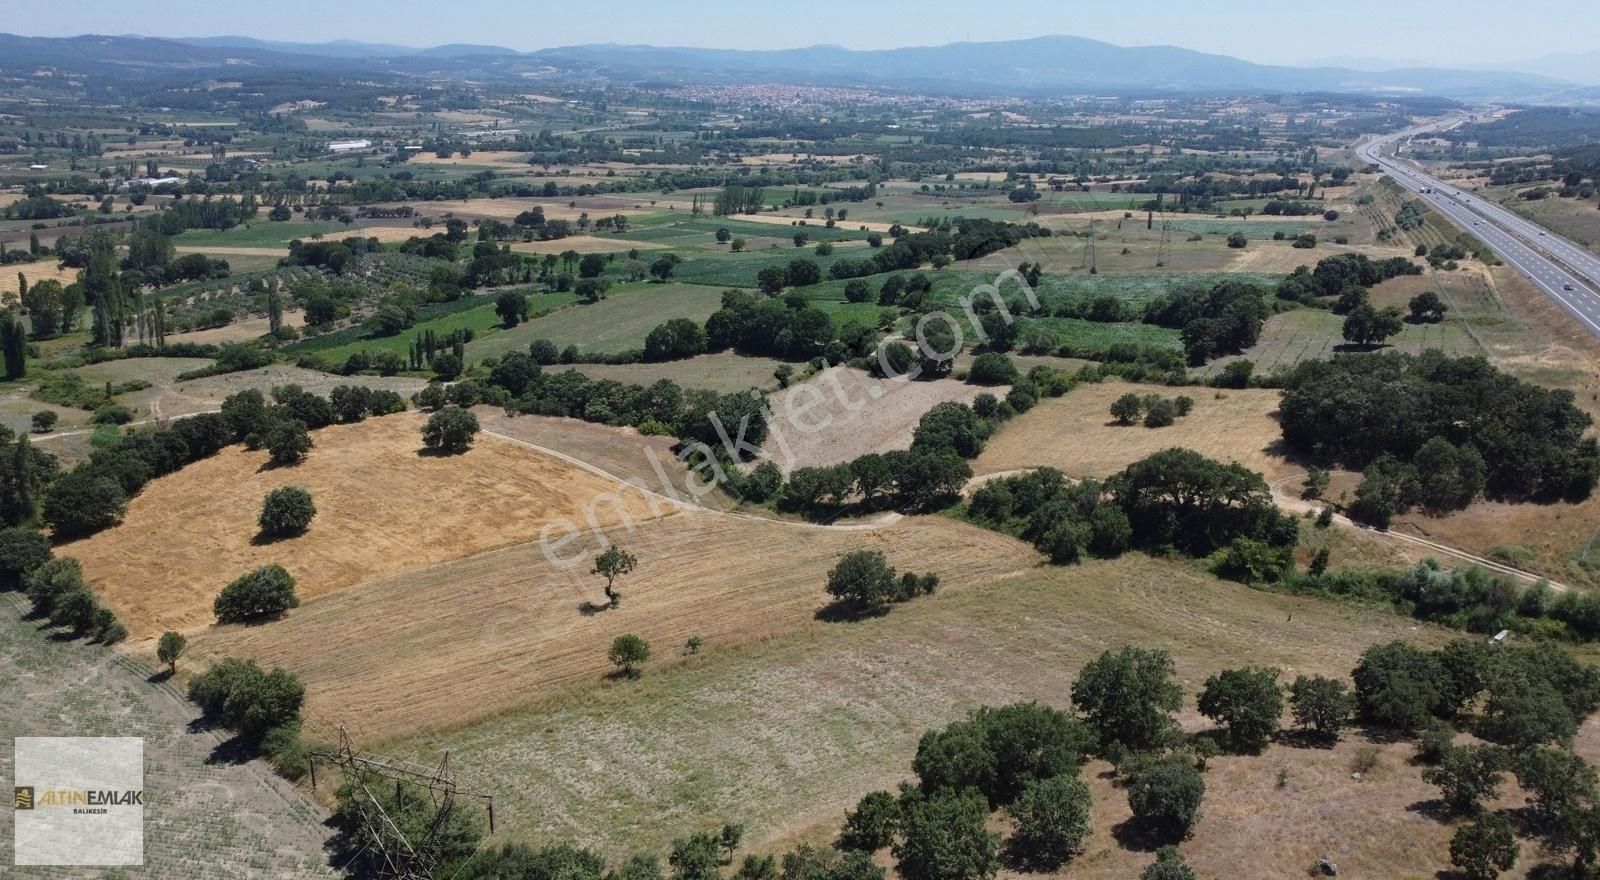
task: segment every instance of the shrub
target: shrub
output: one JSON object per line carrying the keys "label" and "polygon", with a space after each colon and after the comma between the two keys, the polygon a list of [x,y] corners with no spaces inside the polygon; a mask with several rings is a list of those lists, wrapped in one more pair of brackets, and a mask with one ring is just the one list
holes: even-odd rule
{"label": "shrub", "polygon": [[299,605],[294,589],[294,580],[282,566],[270,564],[241,576],[223,588],[214,602],[214,612],[220,624],[247,622],[276,617]]}
{"label": "shrub", "polygon": [[1196,875],[1186,864],[1175,847],[1168,845],[1157,849],[1155,860],[1140,873],[1139,880],[1196,880]]}
{"label": "shrub", "polygon": [[303,533],[309,526],[317,512],[310,493],[304,487],[286,486],[273,490],[266,495],[258,519],[258,524],[263,535],[274,538],[289,537]]}
{"label": "shrub", "polygon": [[269,672],[263,671],[254,661],[225,658],[191,680],[189,686],[189,698],[198,705],[208,720],[238,732],[250,743],[259,743],[269,730],[296,721],[304,698],[304,688],[290,672],[276,668]]}
{"label": "shrub", "polygon": [[423,429],[422,435],[425,448],[446,454],[459,454],[469,450],[480,427],[474,413],[456,406],[446,406],[432,414]]}
{"label": "shrub", "polygon": [[1156,428],[1170,426],[1175,422],[1178,416],[1178,407],[1173,401],[1165,399],[1159,399],[1150,403],[1145,413],[1144,426],[1148,428]]}
{"label": "shrub", "polygon": [[634,634],[622,634],[614,639],[608,651],[608,659],[617,667],[620,674],[629,678],[638,678],[638,667],[647,661],[651,656],[650,646],[645,640]]}
{"label": "shrub", "polygon": [[90,419],[91,423],[98,425],[122,425],[132,421],[134,417],[133,411],[129,408],[120,404],[107,404],[96,409]]}
{"label": "shrub", "polygon": [[1019,373],[1008,356],[996,352],[988,352],[976,356],[969,371],[968,382],[977,385],[1001,385],[1015,383],[1019,378]]}
{"label": "shrub", "polygon": [[54,430],[59,418],[57,412],[50,410],[41,410],[33,414],[31,420],[32,431],[36,433],[48,433]]}

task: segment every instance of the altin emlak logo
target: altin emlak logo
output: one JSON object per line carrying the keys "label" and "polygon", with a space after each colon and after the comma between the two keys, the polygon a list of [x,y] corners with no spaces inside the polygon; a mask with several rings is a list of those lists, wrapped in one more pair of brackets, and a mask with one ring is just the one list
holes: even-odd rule
{"label": "altin emlak logo", "polygon": [[59,788],[38,791],[32,786],[16,786],[14,804],[16,810],[30,810],[44,808],[73,808],[74,814],[88,814],[105,813],[108,807],[143,806],[143,790],[102,790]]}

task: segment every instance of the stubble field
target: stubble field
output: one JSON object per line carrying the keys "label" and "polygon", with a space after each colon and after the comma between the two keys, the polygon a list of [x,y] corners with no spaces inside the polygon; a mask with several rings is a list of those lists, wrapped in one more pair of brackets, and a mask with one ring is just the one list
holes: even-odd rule
{"label": "stubble field", "polygon": [[[88,581],[129,628],[134,641],[158,636],[162,631],[204,629],[212,622],[212,601],[224,584],[262,564],[281,563],[295,578],[302,603],[371,579],[536,538],[543,523],[579,512],[595,495],[617,489],[615,482],[506,441],[483,437],[463,456],[419,455],[421,417],[413,412],[314,431],[315,447],[301,465],[266,468],[267,453],[234,447],[153,482],[130,502],[124,523],[97,535],[61,546],[57,553],[80,558]],[[302,486],[310,490],[319,512],[308,534],[275,543],[258,543],[256,517],[266,492],[284,485]],[[624,508],[634,517],[650,516],[650,505],[636,491],[628,491]],[[613,508],[599,510],[602,522],[619,515]]]}

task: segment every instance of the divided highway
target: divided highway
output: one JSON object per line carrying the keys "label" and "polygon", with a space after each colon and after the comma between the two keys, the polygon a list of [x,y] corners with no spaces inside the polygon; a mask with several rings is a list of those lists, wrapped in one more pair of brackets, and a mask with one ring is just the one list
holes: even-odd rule
{"label": "divided highway", "polygon": [[1377,165],[1400,184],[1415,193],[1431,207],[1477,237],[1509,265],[1517,269],[1596,336],[1600,336],[1600,256],[1496,204],[1431,177],[1413,163],[1395,158],[1389,147],[1420,134],[1446,129],[1458,122],[1423,125],[1367,142],[1356,148],[1359,157]]}

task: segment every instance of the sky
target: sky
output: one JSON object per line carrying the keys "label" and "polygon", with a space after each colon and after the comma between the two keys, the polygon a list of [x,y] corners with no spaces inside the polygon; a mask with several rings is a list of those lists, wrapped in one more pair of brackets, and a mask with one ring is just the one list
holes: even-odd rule
{"label": "sky", "polygon": [[340,39],[419,46],[458,42],[495,44],[521,50],[586,43],[610,42],[730,48],[788,48],[819,44],[880,48],[1067,34],[1127,45],[1169,44],[1276,65],[1371,60],[1462,67],[1522,61],[1557,53],[1593,51],[1593,36],[1600,32],[1600,4],[1589,0],[1522,0],[1514,4],[1484,0],[1344,0],[1331,4],[1297,4],[1274,0],[1146,0],[1139,2],[1056,0],[961,0],[604,0],[595,4],[538,0],[487,0],[446,3],[435,0],[271,0],[265,4],[205,0],[4,0],[0,30],[39,36],[62,36],[86,33],[186,36],[242,35],[266,39],[313,42]]}

